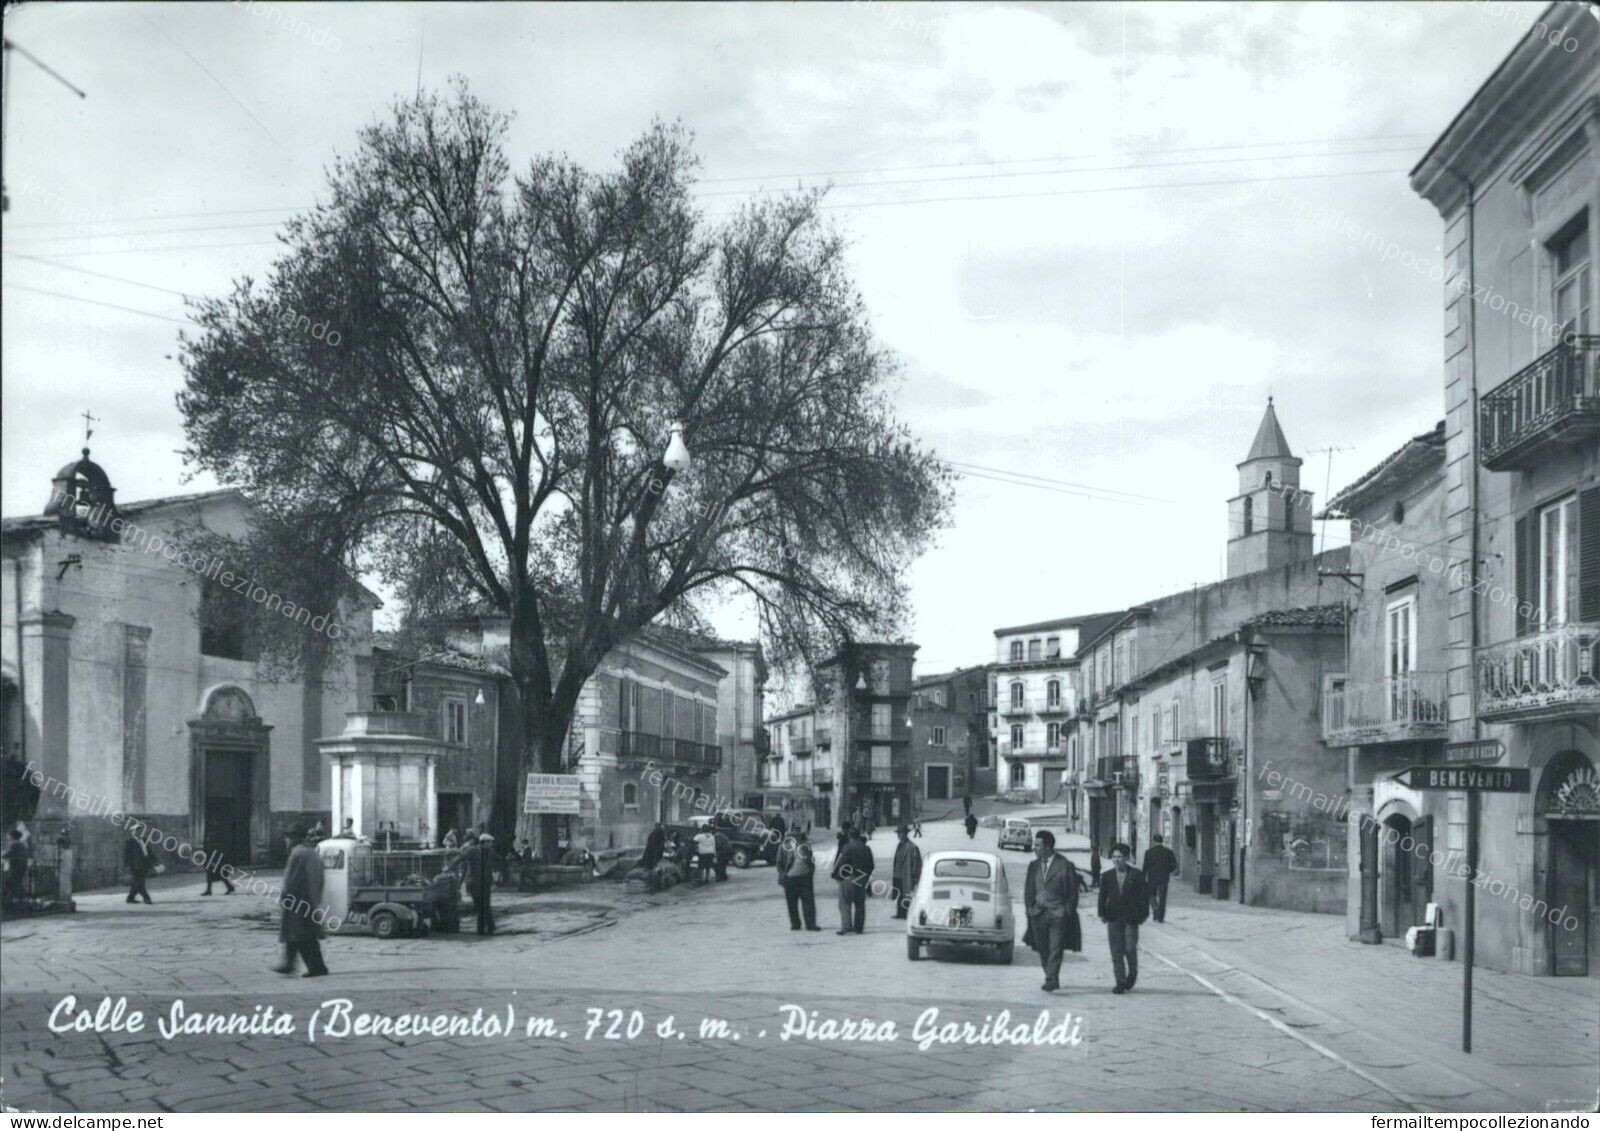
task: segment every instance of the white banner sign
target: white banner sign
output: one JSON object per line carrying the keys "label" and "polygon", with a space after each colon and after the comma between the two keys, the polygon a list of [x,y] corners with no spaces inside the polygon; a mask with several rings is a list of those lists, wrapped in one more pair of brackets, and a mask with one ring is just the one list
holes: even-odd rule
{"label": "white banner sign", "polygon": [[574,775],[529,773],[527,777],[524,808],[524,813],[580,814],[580,778]]}

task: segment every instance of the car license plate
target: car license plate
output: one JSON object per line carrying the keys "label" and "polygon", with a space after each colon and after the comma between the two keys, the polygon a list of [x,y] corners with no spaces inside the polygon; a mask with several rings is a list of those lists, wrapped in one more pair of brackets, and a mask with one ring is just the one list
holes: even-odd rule
{"label": "car license plate", "polygon": [[970,908],[955,908],[950,911],[950,925],[953,927],[969,927],[971,924],[971,917],[972,913]]}

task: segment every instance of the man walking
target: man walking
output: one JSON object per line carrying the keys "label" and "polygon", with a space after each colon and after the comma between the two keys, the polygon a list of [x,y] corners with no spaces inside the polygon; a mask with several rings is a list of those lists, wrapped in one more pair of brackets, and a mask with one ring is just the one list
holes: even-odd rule
{"label": "man walking", "polygon": [[1027,941],[1039,954],[1045,977],[1042,989],[1048,993],[1059,988],[1059,970],[1065,950],[1082,951],[1082,938],[1077,906],[1080,884],[1075,868],[1067,858],[1055,851],[1055,838],[1049,830],[1040,830],[1035,837],[1035,859],[1029,866],[1025,882],[1024,905],[1028,921]]}
{"label": "man walking", "polygon": [[227,874],[232,868],[225,868],[226,861],[221,846],[214,841],[206,854],[204,865],[206,884],[202,896],[211,896],[214,883],[219,882],[224,883],[227,894],[234,894],[235,888]]}
{"label": "man walking", "polygon": [[860,830],[853,832],[845,850],[835,862],[831,876],[838,882],[841,928],[837,933],[841,935],[852,933],[863,934],[865,925],[866,900],[875,863],[874,857]]}
{"label": "man walking", "polygon": [[1152,845],[1144,854],[1142,868],[1150,898],[1152,914],[1155,922],[1163,923],[1170,877],[1177,872],[1178,862],[1172,850],[1164,845],[1162,834],[1153,834]]}
{"label": "man walking", "polygon": [[910,904],[918,885],[922,869],[922,855],[918,847],[909,840],[909,826],[902,824],[897,829],[898,841],[893,859],[891,897],[895,902],[894,918],[907,919]]}
{"label": "man walking", "polygon": [[1101,878],[1098,906],[1099,919],[1106,923],[1116,985],[1112,993],[1121,994],[1132,989],[1137,977],[1138,928],[1149,915],[1149,905],[1143,874],[1130,867],[1131,851],[1127,845],[1119,843],[1112,847],[1113,868],[1107,870]]}
{"label": "man walking", "polygon": [[305,977],[323,976],[329,973],[322,956],[319,941],[323,934],[321,921],[325,912],[320,911],[323,887],[323,866],[316,845],[316,834],[301,829],[295,831],[300,842],[290,853],[283,880],[280,899],[281,908],[280,941],[284,945],[283,960],[274,970],[284,974],[293,974],[297,957],[303,958],[306,968]]}
{"label": "man walking", "polygon": [[966,816],[970,816],[972,812],[972,799],[969,791],[964,793],[962,800],[964,808],[964,812]]}
{"label": "man walking", "polygon": [[978,819],[974,815],[969,812],[964,820],[965,827],[969,840],[974,838],[979,825]]}
{"label": "man walking", "polygon": [[486,832],[463,855],[468,858],[468,874],[471,879],[474,902],[477,914],[476,928],[479,935],[492,935],[495,930],[491,898],[496,860],[493,851],[493,836]]}
{"label": "man walking", "polygon": [[142,838],[130,833],[124,844],[124,865],[130,875],[130,885],[126,901],[131,904],[136,902],[136,897],[142,897],[144,903],[149,904],[153,902],[146,887],[146,878],[154,870],[155,860],[153,852]]}
{"label": "man walking", "polygon": [[817,923],[814,887],[815,860],[812,848],[803,836],[786,837],[778,852],[777,867],[779,882],[785,896],[791,930],[802,930],[802,912],[806,931],[821,931]]}

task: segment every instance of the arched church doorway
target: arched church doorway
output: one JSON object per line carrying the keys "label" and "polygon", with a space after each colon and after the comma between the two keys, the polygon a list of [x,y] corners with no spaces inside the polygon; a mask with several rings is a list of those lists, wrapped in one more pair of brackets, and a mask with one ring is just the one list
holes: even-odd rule
{"label": "arched church doorway", "polygon": [[[1600,776],[1584,754],[1571,749],[1553,758],[1542,773],[1536,811],[1547,823],[1549,846],[1546,893],[1550,971],[1557,976],[1581,976],[1600,973]],[[1559,922],[1549,921],[1559,915]]]}

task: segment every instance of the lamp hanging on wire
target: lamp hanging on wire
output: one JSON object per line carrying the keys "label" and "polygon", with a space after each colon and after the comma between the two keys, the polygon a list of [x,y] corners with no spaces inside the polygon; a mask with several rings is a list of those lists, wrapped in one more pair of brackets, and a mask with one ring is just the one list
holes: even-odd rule
{"label": "lamp hanging on wire", "polygon": [[672,471],[684,471],[691,465],[692,457],[682,437],[683,426],[675,420],[670,426],[671,437],[663,457],[663,464]]}

